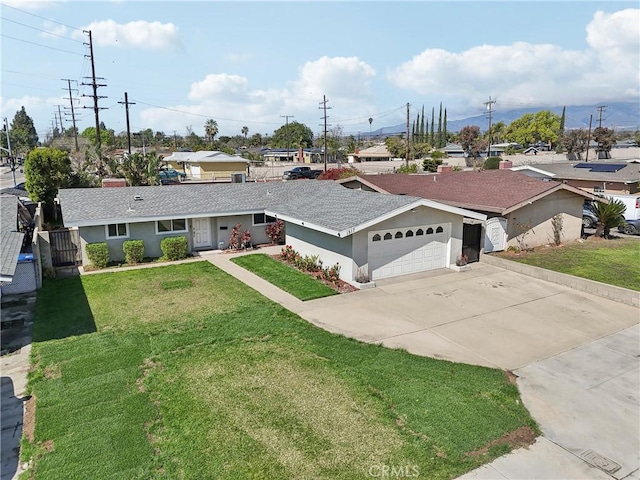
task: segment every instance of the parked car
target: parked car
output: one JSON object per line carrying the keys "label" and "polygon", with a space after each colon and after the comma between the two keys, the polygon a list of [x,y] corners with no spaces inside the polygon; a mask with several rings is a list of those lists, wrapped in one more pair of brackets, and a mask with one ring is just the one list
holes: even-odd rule
{"label": "parked car", "polygon": [[597,225],[598,218],[594,212],[587,206],[583,206],[583,216],[582,223],[584,228],[593,228]]}
{"label": "parked car", "polygon": [[182,172],[179,172],[172,168],[168,168],[160,170],[159,175],[160,179],[162,183],[177,182],[181,181],[186,178],[186,174]]}
{"label": "parked car", "polygon": [[640,220],[627,219],[626,224],[618,227],[619,232],[631,235],[640,235]]}
{"label": "parked car", "polygon": [[295,167],[290,170],[284,171],[283,176],[283,180],[291,180],[303,178],[316,179],[319,175],[323,173],[323,170],[315,169],[311,169],[311,167]]}

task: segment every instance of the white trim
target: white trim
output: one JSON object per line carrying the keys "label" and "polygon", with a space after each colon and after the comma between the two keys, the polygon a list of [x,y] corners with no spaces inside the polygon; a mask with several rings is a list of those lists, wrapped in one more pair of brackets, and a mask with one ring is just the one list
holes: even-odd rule
{"label": "white trim", "polygon": [[553,173],[539,168],[533,167],[529,165],[524,165],[520,166],[512,167],[510,170],[517,172],[524,170],[532,171],[533,172],[550,177],[552,177],[551,178],[556,176],[557,175]]}
{"label": "white trim", "polygon": [[[188,233],[189,231],[188,218],[175,218],[154,221],[155,222],[155,235],[168,235],[178,233]],[[171,221],[172,230],[160,232],[158,228],[158,222],[167,220]],[[173,222],[176,220],[183,220],[185,223],[185,229],[181,230],[173,230]]]}
{"label": "white trim", "polygon": [[[129,228],[129,224],[126,222],[112,222],[104,225],[105,229],[105,236],[106,240],[113,240],[118,239],[129,238],[130,234]],[[116,225],[116,229],[117,229],[117,225],[122,225],[120,224],[124,224],[126,229],[126,235],[122,236],[118,235],[114,236],[109,236],[109,226],[112,225]]]}

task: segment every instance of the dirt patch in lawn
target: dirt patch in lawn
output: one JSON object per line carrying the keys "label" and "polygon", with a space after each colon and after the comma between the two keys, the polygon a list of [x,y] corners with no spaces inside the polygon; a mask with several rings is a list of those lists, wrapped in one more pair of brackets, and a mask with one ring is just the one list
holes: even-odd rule
{"label": "dirt patch in lawn", "polygon": [[35,423],[35,416],[36,400],[34,395],[31,395],[25,403],[23,423],[23,433],[30,443],[34,441]]}
{"label": "dirt patch in lawn", "polygon": [[485,455],[489,452],[490,448],[496,446],[504,444],[508,445],[513,449],[526,447],[534,443],[537,436],[536,432],[531,427],[523,426],[504,435],[488,443],[479,449],[466,453],[465,456],[470,457],[477,457]]}
{"label": "dirt patch in lawn", "polygon": [[516,374],[509,370],[506,370],[504,373],[507,380],[510,384],[515,385],[517,384],[517,378],[520,378]]}

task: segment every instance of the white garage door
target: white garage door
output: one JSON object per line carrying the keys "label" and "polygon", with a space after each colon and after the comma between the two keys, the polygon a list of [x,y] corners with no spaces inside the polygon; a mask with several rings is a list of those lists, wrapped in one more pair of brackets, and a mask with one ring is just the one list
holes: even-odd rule
{"label": "white garage door", "polygon": [[372,280],[436,269],[446,267],[447,251],[450,234],[450,224],[431,225],[392,229],[369,232],[368,254],[369,258],[369,268]]}

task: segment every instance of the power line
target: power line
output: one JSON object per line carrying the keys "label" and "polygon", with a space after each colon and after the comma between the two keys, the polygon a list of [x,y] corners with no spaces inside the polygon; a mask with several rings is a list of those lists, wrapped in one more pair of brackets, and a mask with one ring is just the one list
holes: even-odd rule
{"label": "power line", "polygon": [[42,44],[14,37],[4,34],[0,34],[0,36],[18,41],[49,49],[58,51],[75,55],[83,55],[83,54],[76,52],[71,51],[57,48]]}
{"label": "power line", "polygon": [[16,24],[27,28],[45,33],[45,34],[65,39],[75,42],[80,43],[82,43],[82,41],[69,37],[41,29],[9,19],[5,18],[2,18],[2,20]]}
{"label": "power line", "polygon": [[82,31],[82,29],[77,27],[71,26],[57,21],[49,18],[43,17],[33,13],[25,11],[15,7],[6,4],[2,4],[3,8],[9,8],[15,10],[24,14],[32,16],[41,19],[54,23],[61,25],[74,30]]}
{"label": "power line", "polygon": [[285,128],[287,144],[287,157],[286,161],[288,162],[289,160],[290,140],[289,132],[288,123],[289,118],[294,118],[294,116],[292,115],[281,115],[279,116],[286,119],[286,124]]}
{"label": "power line", "polygon": [[[90,56],[92,73],[90,86],[91,84],[93,91],[93,96],[94,103],[94,107],[96,135],[96,139],[98,150],[99,152],[101,148],[100,126],[99,115],[99,111],[101,108],[98,104],[100,98],[108,98],[104,96],[98,96],[97,91],[98,87],[107,86],[104,84],[98,84],[95,72],[95,63],[92,39],[92,32],[90,31],[83,31],[89,36],[89,42],[88,44],[90,52]],[[101,170],[102,164],[101,159],[99,169]],[[84,108],[90,108],[89,106]]]}
{"label": "power line", "polygon": [[490,96],[488,101],[483,103],[488,111],[488,120],[489,124],[488,133],[488,143],[487,160],[490,156],[491,146],[491,137],[492,115],[493,112],[492,107],[494,103],[495,105],[496,101],[497,100],[492,100]]}
{"label": "power line", "polygon": [[323,95],[323,101],[319,103],[322,106],[318,107],[323,110],[323,117],[320,118],[324,120],[323,122],[324,126],[324,149],[323,153],[324,159],[324,171],[327,172],[327,117],[328,119],[327,113],[327,109],[331,109],[333,107],[327,107],[328,100],[326,99],[326,95]]}

